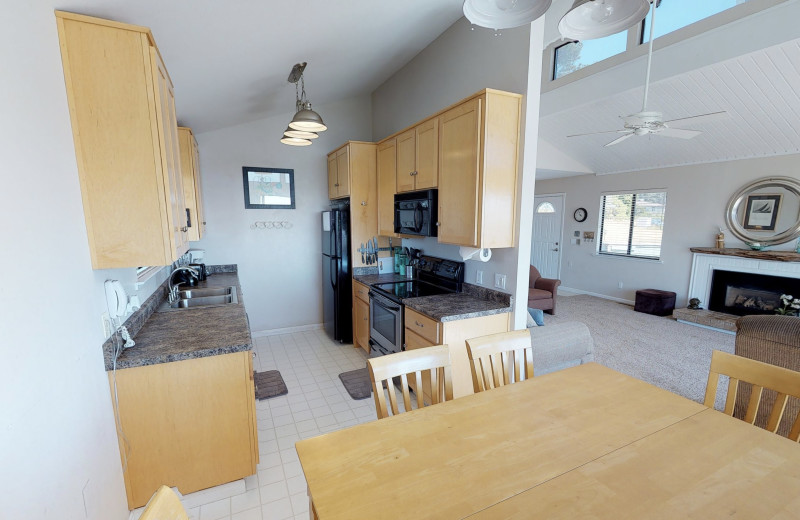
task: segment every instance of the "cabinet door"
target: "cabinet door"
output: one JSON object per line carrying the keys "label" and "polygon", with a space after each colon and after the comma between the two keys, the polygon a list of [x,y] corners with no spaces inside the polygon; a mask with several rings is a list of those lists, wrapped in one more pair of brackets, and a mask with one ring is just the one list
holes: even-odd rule
{"label": "cabinet door", "polygon": [[202,238],[205,233],[205,228],[206,224],[204,212],[203,195],[201,180],[199,161],[199,152],[196,140],[192,139],[192,157],[195,191],[196,217],[196,228],[198,232],[198,239]]}
{"label": "cabinet door", "polygon": [[180,162],[185,204],[187,211],[188,227],[188,241],[199,241],[203,233],[202,226],[201,195],[199,189],[199,175],[197,161],[197,147],[196,142],[190,129],[185,127],[179,127]]}
{"label": "cabinet door", "polygon": [[396,139],[397,145],[397,193],[415,190],[414,182],[416,165],[416,144],[415,130],[413,129],[400,134]]}
{"label": "cabinet door", "polygon": [[438,181],[438,152],[439,148],[438,121],[438,117],[418,125],[415,130],[416,134],[416,162],[415,189],[419,190],[433,188],[437,187]]}
{"label": "cabinet door", "polygon": [[439,142],[439,223],[438,242],[477,247],[479,242],[480,203],[479,160],[481,116],[481,100],[477,98],[466,102],[448,111],[440,117]]}
{"label": "cabinet door", "polygon": [[337,173],[337,162],[335,153],[331,153],[328,157],[328,179],[329,199],[335,199],[337,196],[338,186]]}
{"label": "cabinet door", "polygon": [[349,146],[346,146],[338,152],[336,157],[337,161],[337,197],[345,197],[350,196],[350,153]]}
{"label": "cabinet door", "polygon": [[155,49],[151,48],[151,56],[154,64],[153,69],[156,74],[157,115],[161,150],[161,157],[166,190],[170,209],[167,216],[171,233],[173,261],[185,253],[188,249],[188,229],[186,215],[186,210],[180,165],[180,156],[175,108],[174,93],[172,85],[163,62]]}
{"label": "cabinet door", "polygon": [[[413,350],[432,346],[436,344],[425,338],[417,334],[410,329],[406,328],[405,331],[405,340],[406,350]],[[423,399],[426,404],[430,404],[431,400],[430,393],[430,375],[426,372],[423,376]],[[418,393],[416,381],[409,377],[408,380],[409,386],[415,393]]]}
{"label": "cabinet door", "polygon": [[354,299],[355,333],[355,337],[358,346],[360,346],[369,354],[369,331],[370,327],[369,322],[369,305],[359,298]]}
{"label": "cabinet door", "polygon": [[381,236],[394,236],[394,196],[396,192],[396,140],[392,139],[379,145],[377,149],[378,199],[378,222],[379,226],[378,233]]}

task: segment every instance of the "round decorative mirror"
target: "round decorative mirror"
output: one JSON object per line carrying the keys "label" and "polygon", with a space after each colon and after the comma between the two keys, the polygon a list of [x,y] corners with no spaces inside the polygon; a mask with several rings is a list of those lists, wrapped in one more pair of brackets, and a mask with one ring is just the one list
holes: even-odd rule
{"label": "round decorative mirror", "polygon": [[768,177],[753,182],[738,190],[729,201],[726,214],[726,223],[731,233],[754,249],[785,243],[800,237],[800,180],[787,177]]}

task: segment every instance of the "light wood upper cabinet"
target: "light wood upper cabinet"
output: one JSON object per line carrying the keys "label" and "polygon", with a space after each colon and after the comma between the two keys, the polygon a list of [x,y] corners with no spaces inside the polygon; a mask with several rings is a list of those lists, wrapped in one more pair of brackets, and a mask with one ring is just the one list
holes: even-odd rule
{"label": "light wood upper cabinet", "polygon": [[188,241],[196,241],[201,239],[205,232],[205,220],[203,207],[199,163],[199,156],[197,143],[190,128],[184,127],[179,127],[180,162],[182,175],[185,206],[189,223],[188,236]]}
{"label": "light wood upper cabinet", "polygon": [[396,140],[397,142],[397,177],[396,184],[398,193],[414,190],[414,177],[416,166],[416,136],[415,129],[411,129],[397,136]]}
{"label": "light wood upper cabinet", "polygon": [[350,168],[349,146],[346,146],[328,155],[328,169],[329,197],[331,200],[350,196],[351,192],[350,187],[350,179],[351,175]]}
{"label": "light wood upper cabinet", "polygon": [[149,29],[56,10],[60,45],[87,231],[93,268],[98,269],[170,264],[188,249],[187,229],[180,165],[173,87]]}
{"label": "light wood upper cabinet", "polygon": [[396,164],[397,159],[396,148],[396,139],[392,138],[378,145],[377,150],[378,199],[378,234],[382,236],[394,236],[394,196],[396,192]]}
{"label": "light wood upper cabinet", "polygon": [[336,177],[338,186],[333,186],[336,190],[332,199],[349,197],[351,225],[350,240],[351,266],[360,267],[365,265],[361,260],[361,254],[357,252],[361,244],[378,235],[378,221],[376,147],[374,143],[351,141],[328,155],[329,182],[335,165]]}
{"label": "light wood upper cabinet", "polygon": [[414,128],[400,134],[396,137],[397,145],[397,193],[432,188],[436,187],[438,183],[438,118],[433,118],[418,125]]}
{"label": "light wood upper cabinet", "polygon": [[521,96],[498,91],[487,90],[440,115],[439,140],[439,242],[475,247],[513,247],[516,206],[518,150]]}

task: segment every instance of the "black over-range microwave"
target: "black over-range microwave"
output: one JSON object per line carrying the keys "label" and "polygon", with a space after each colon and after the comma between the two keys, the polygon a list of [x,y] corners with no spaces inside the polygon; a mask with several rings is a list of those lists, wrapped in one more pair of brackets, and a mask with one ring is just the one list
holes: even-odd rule
{"label": "black over-range microwave", "polygon": [[395,194],[394,199],[395,210],[394,215],[394,231],[399,234],[425,236],[433,237],[437,236],[438,204],[438,190],[434,189]]}

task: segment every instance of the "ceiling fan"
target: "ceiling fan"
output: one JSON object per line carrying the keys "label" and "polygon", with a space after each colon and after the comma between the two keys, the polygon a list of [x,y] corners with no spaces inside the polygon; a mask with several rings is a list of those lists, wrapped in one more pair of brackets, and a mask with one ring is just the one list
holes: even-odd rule
{"label": "ceiling fan", "polygon": [[623,117],[624,129],[568,135],[567,137],[573,137],[611,133],[623,134],[605,145],[607,147],[616,145],[625,140],[635,136],[654,135],[685,139],[691,139],[701,134],[701,131],[682,128],[676,128],[669,125],[676,123],[690,121],[696,122],[702,119],[706,121],[712,118],[724,115],[726,111],[720,111],[664,121],[662,112],[655,111],[648,111],[647,106],[652,58],[655,20],[656,4],[660,4],[660,0],[657,2],[653,1],[650,29],[650,35],[646,77],[642,109],[640,112]]}

